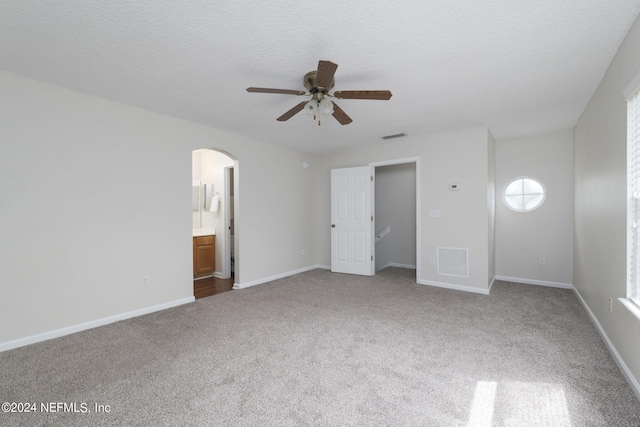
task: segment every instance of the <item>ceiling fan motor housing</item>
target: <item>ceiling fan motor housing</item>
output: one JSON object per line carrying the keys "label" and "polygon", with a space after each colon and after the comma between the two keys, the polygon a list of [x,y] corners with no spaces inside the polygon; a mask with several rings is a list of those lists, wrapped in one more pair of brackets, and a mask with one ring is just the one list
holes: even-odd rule
{"label": "ceiling fan motor housing", "polygon": [[332,77],[329,87],[321,87],[317,85],[317,70],[308,72],[304,77],[303,82],[304,85],[313,96],[315,98],[319,100],[321,99],[334,87],[335,81]]}

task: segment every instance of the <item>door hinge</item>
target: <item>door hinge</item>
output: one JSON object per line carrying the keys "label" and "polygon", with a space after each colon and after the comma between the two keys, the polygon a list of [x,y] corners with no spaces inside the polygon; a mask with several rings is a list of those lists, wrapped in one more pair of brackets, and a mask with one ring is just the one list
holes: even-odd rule
{"label": "door hinge", "polygon": [[371,177],[370,175],[370,180],[373,181],[374,180],[372,175]]}
{"label": "door hinge", "polygon": [[371,219],[371,221],[374,221],[374,218],[372,214]]}

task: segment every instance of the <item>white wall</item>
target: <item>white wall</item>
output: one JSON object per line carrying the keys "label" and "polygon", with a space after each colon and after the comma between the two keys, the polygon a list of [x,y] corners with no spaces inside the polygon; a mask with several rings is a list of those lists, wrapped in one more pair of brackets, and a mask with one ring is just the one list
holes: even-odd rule
{"label": "white wall", "polygon": [[390,227],[391,232],[375,244],[375,256],[376,270],[379,270],[391,264],[416,268],[416,167],[415,162],[395,165],[375,167],[375,211],[374,216],[376,233],[386,227]]}
{"label": "white wall", "polygon": [[[635,21],[596,91],[583,112],[574,130],[574,160],[575,218],[573,283],[635,379],[640,379],[640,320],[632,315],[616,298],[626,296],[626,105],[623,93],[624,88],[640,69],[640,21]],[[613,313],[608,310],[608,297],[614,298]]]}
{"label": "white wall", "polygon": [[[334,168],[360,166],[375,162],[414,157],[420,157],[420,191],[421,215],[420,219],[421,237],[419,244],[421,258],[417,260],[421,277],[417,278],[421,283],[432,284],[477,292],[486,292],[489,285],[489,213],[487,208],[489,173],[489,145],[487,128],[483,126],[460,131],[420,137],[409,137],[375,145],[322,156],[317,172],[317,210],[319,218],[317,232],[319,264],[330,265],[330,170]],[[438,275],[435,266],[430,264],[429,259],[435,258],[438,246],[469,249],[469,278],[454,277]],[[438,218],[429,217],[429,209],[440,209],[442,216]],[[461,183],[461,191],[449,191],[450,183]]]}
{"label": "white wall", "polygon": [[[303,160],[313,164],[314,158],[295,151],[40,82],[0,71],[0,227],[0,325],[0,349],[11,341],[164,304],[187,301],[193,298],[191,188],[192,150],[203,147],[220,149],[239,158],[237,229],[239,234],[237,281],[245,285],[315,265],[315,176],[313,168],[303,169]],[[150,287],[140,287],[143,275],[150,277]]]}
{"label": "white wall", "polygon": [[[499,278],[526,283],[534,283],[565,286],[570,287],[572,283],[573,265],[573,144],[572,131],[568,131],[520,139],[496,142],[496,274]],[[530,177],[540,181],[546,189],[546,197],[542,206],[535,210],[523,213],[513,211],[506,206],[502,197],[505,187],[513,180],[522,176]],[[541,266],[539,262],[540,257],[545,257],[545,264]]]}
{"label": "white wall", "polygon": [[496,183],[495,174],[495,141],[491,132],[487,131],[488,135],[487,142],[488,146],[487,173],[488,175],[487,186],[488,238],[488,274],[487,281],[491,285],[496,275],[496,270],[495,266],[496,262],[495,234],[496,222],[496,192],[495,187]]}
{"label": "white wall", "polygon": [[[199,185],[200,169],[200,156],[198,152],[193,152],[192,159],[192,177],[194,189],[194,194],[195,192],[195,186]],[[198,210],[192,210],[192,220],[193,228],[199,228],[201,225],[201,216]],[[194,207],[195,205],[195,194],[193,196],[194,200]]]}

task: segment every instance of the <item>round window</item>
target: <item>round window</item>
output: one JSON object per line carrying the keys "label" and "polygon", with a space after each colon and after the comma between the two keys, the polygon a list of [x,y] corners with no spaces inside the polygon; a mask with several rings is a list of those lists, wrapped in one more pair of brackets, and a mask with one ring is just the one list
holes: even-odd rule
{"label": "round window", "polygon": [[520,212],[526,212],[531,211],[541,206],[545,198],[545,189],[541,183],[531,178],[518,178],[507,185],[504,192],[503,198],[505,203],[511,209]]}

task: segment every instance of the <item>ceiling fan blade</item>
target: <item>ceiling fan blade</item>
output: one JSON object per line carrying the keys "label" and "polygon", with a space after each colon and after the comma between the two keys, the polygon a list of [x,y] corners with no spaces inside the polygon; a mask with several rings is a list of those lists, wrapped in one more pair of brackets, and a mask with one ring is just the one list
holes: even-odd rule
{"label": "ceiling fan blade", "polygon": [[287,94],[294,95],[305,95],[306,92],[298,90],[278,89],[270,88],[248,87],[246,92],[264,93]]}
{"label": "ceiling fan blade", "polygon": [[335,73],[338,65],[329,61],[325,61],[321,60],[318,64],[316,79],[316,86],[324,88],[330,88]]}
{"label": "ceiling fan blade", "polygon": [[334,101],[333,103],[333,112],[332,114],[334,118],[339,121],[342,125],[346,125],[352,122],[352,120]]}
{"label": "ceiling fan blade", "polygon": [[387,90],[354,90],[352,91],[338,91],[334,92],[334,96],[340,99],[358,99],[381,100],[389,100],[393,94]]}
{"label": "ceiling fan blade", "polygon": [[304,109],[305,105],[310,101],[303,101],[292,108],[281,116],[276,119],[279,121],[285,121],[289,119],[299,112]]}

